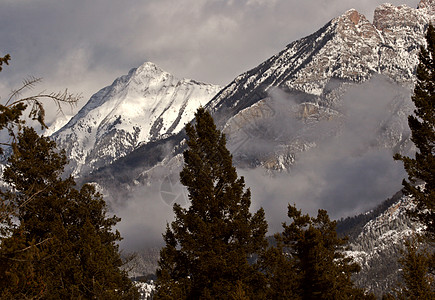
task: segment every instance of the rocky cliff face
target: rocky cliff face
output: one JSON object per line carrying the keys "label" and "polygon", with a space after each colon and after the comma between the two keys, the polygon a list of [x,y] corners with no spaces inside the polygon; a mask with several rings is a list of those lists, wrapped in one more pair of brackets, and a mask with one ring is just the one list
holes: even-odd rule
{"label": "rocky cliff face", "polygon": [[204,105],[219,91],[220,87],[187,79],[180,79],[162,70],[154,64],[148,62],[137,68],[131,70],[127,75],[117,78],[112,85],[104,88],[92,96],[86,105],[65,126],[55,133],[53,137],[61,148],[65,149],[70,160],[70,170],[75,175],[83,175],[90,171],[108,164],[131,152],[142,143],[154,141],[179,132],[184,126],[188,122],[193,118],[193,114],[200,105]]}

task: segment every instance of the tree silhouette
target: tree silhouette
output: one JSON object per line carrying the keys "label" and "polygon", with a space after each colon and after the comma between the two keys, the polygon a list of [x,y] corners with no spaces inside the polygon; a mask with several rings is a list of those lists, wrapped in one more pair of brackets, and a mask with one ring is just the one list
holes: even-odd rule
{"label": "tree silhouette", "polygon": [[186,125],[188,151],[184,152],[185,165],[180,175],[181,183],[187,187],[189,193],[190,207],[184,208],[177,204],[174,205],[175,221],[168,225],[164,238],[166,245],[161,251],[159,263],[156,299],[225,299],[233,295],[252,298],[259,295],[265,284],[264,276],[255,262],[255,254],[260,253],[267,245],[265,238],[267,226],[262,208],[252,215],[249,211],[250,203],[250,190],[246,190],[243,177],[239,178],[232,164],[232,157],[226,146],[225,136],[217,129],[210,114],[201,107],[195,114],[196,125]]}
{"label": "tree silhouette", "polygon": [[[365,295],[363,290],[355,287],[351,279],[352,274],[359,271],[360,267],[351,258],[346,256],[344,252],[348,240],[337,237],[336,228],[336,221],[331,221],[325,210],[319,210],[316,218],[303,214],[294,206],[288,205],[288,216],[291,220],[290,224],[283,223],[283,232],[275,236],[278,242],[278,247],[273,248],[280,264],[276,264],[272,272],[268,272],[271,286],[275,286],[268,298],[276,299],[374,299],[374,295]],[[279,284],[286,284],[282,289]]]}

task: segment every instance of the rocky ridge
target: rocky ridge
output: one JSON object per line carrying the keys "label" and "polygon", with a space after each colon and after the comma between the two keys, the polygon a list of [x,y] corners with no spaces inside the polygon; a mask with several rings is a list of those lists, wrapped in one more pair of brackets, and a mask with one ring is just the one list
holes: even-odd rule
{"label": "rocky ridge", "polygon": [[[301,125],[294,130],[292,136],[282,140],[271,154],[260,153],[254,163],[250,155],[246,155],[255,143],[239,150],[240,155],[235,154],[235,159],[242,165],[261,166],[273,170],[286,170],[291,166],[300,150],[306,150],[315,146],[319,142],[307,135],[307,128],[314,126],[316,120],[341,120],[346,117],[342,112],[343,96],[352,86],[372,80],[375,74],[384,76],[398,85],[410,91],[414,83],[414,74],[417,63],[420,45],[424,45],[424,34],[427,24],[434,19],[433,10],[433,2],[423,0],[418,9],[410,8],[405,5],[396,7],[390,4],[381,5],[375,10],[373,23],[369,22],[365,16],[352,9],[341,16],[332,20],[317,32],[307,37],[289,44],[285,50],[267,60],[257,67],[239,76],[219,93],[208,105],[227,134],[230,142],[238,146],[240,142],[240,134],[251,137],[259,136],[258,118],[254,118],[246,127],[246,115],[258,115],[260,105],[264,108],[265,115],[260,118],[265,123],[270,122],[270,113],[266,112],[272,108],[277,89],[283,92],[281,96],[288,103],[278,107],[273,113],[273,119],[279,118],[284,119],[295,116],[294,110],[299,118]],[[386,114],[385,122],[379,128],[379,146],[400,149],[406,147],[407,135],[402,134],[406,124],[406,115],[413,110],[409,104],[394,95],[393,103],[394,109]],[[336,130],[328,132],[333,135],[339,131],[340,126],[336,126]],[[290,114],[282,113],[286,109]],[[228,121],[227,114],[232,116]]]}

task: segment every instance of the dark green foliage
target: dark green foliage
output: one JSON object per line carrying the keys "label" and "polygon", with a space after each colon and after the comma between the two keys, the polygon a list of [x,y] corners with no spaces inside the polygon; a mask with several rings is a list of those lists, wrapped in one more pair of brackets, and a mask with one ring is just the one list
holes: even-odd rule
{"label": "dark green foliage", "polygon": [[[293,221],[289,224],[283,224],[283,234],[277,234],[278,247],[274,250],[276,259],[275,268],[271,282],[271,286],[273,286],[271,298],[278,299],[373,299],[373,295],[364,295],[363,290],[355,288],[351,280],[351,275],[361,268],[349,258],[345,256],[343,252],[347,243],[346,239],[338,238],[336,231],[336,222],[330,220],[325,210],[319,210],[316,218],[304,215],[294,206],[288,206],[288,216]],[[289,290],[283,295],[283,288]],[[281,286],[287,281],[287,285]]]}
{"label": "dark green foliage", "polygon": [[302,299],[302,293],[299,282],[300,282],[301,278],[297,268],[296,261],[293,257],[289,255],[288,248],[284,246],[281,236],[278,234],[274,236],[277,238],[277,245],[269,248],[264,253],[261,258],[261,262],[262,268],[267,280],[266,297],[268,299],[275,299],[279,300],[290,299]]}
{"label": "dark green foliage", "polygon": [[414,239],[406,242],[406,251],[400,261],[403,267],[402,272],[402,276],[404,281],[404,285],[398,294],[399,299],[407,299],[426,300],[435,299],[435,287],[433,282],[431,286],[432,277],[429,273],[429,268],[431,263],[429,254],[426,249],[422,249],[417,239]]}
{"label": "dark green foliage", "polygon": [[232,157],[226,147],[225,136],[217,130],[211,115],[201,107],[195,115],[196,125],[187,124],[186,129],[188,137],[187,144],[189,149],[184,152],[185,165],[180,175],[182,184],[187,187],[191,204],[188,209],[174,204],[175,220],[167,229],[164,238],[166,245],[161,251],[159,263],[156,299],[228,299],[232,296],[240,299],[244,297],[260,298],[266,281],[257,264],[248,262],[255,254],[263,251],[267,245],[265,235],[267,228],[263,209],[258,210],[253,216],[249,211],[250,203],[250,191],[245,189],[244,179],[238,177],[235,169],[232,165]]}
{"label": "dark green foliage", "polygon": [[117,243],[121,238],[117,231],[113,232],[112,228],[120,219],[116,217],[106,218],[106,203],[91,185],[84,185],[80,190],[76,190],[74,181],[71,176],[63,180],[61,177],[66,160],[65,154],[56,150],[55,143],[48,138],[37,135],[33,129],[25,127],[18,135],[13,153],[3,174],[5,182],[15,188],[3,193],[2,199],[15,207],[18,224],[12,228],[10,236],[3,239],[0,251],[1,280],[0,285],[0,297],[6,299],[31,297],[38,295],[45,299],[65,299],[74,298],[97,299],[129,299],[136,297],[136,291],[126,273],[120,270],[122,264]]}
{"label": "dark green foliage", "polygon": [[[408,175],[408,180],[403,181],[405,192],[413,196],[416,206],[411,213],[425,226],[426,243],[433,245],[435,241],[435,146],[435,28],[430,23],[426,36],[427,47],[421,47],[419,57],[420,61],[416,71],[417,81],[412,98],[416,108],[413,115],[408,116],[408,124],[411,130],[411,139],[417,149],[414,158],[404,156],[396,154],[394,159],[401,160]],[[404,294],[406,298],[408,293],[412,296],[421,295],[421,291],[417,290],[417,286],[423,287],[423,280],[432,281],[435,275],[435,255],[433,250],[422,254],[416,252],[416,248],[412,245],[408,245],[408,253],[402,261],[404,271],[403,275],[405,283]],[[420,272],[427,271],[428,275],[412,274],[411,269]]]}
{"label": "dark green foliage", "polygon": [[2,67],[3,63],[6,63],[4,64],[9,65],[9,61],[11,58],[9,54],[7,54],[3,57],[0,57],[0,71],[2,71]]}
{"label": "dark green foliage", "polygon": [[403,181],[405,191],[413,196],[417,205],[416,207],[415,214],[423,224],[427,226],[426,231],[433,241],[435,237],[435,150],[435,141],[435,31],[433,26],[429,25],[426,36],[427,48],[421,47],[419,56],[420,62],[416,70],[417,81],[412,98],[416,108],[413,115],[408,117],[408,123],[412,133],[411,140],[415,144],[417,151],[414,158],[402,156],[397,154],[394,158],[403,161],[405,169],[408,174],[408,181]]}
{"label": "dark green foliage", "polygon": [[363,229],[364,225],[370,221],[375,219],[383,213],[403,196],[403,192],[399,191],[392,197],[384,201],[368,212],[361,213],[361,214],[340,219],[337,223],[337,227],[336,230],[339,237],[349,236],[350,241],[356,239]]}

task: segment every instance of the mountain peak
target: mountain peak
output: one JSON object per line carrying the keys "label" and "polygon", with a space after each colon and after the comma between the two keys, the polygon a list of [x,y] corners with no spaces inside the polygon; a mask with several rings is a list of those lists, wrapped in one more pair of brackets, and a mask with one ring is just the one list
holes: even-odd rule
{"label": "mountain peak", "polygon": [[141,66],[131,69],[128,74],[117,78],[113,84],[102,89],[91,97],[89,101],[69,123],[57,132],[54,137],[58,144],[66,150],[70,159],[70,167],[74,175],[83,170],[83,166],[91,170],[112,162],[115,159],[123,156],[135,149],[140,143],[144,143],[177,133],[194,117],[194,113],[200,105],[205,105],[221,89],[219,86],[197,82],[193,80],[177,78],[151,62],[145,62]]}
{"label": "mountain peak", "polygon": [[137,68],[135,69],[136,71],[136,73],[153,73],[157,72],[158,73],[164,73],[164,71],[158,66],[152,62],[147,61]]}
{"label": "mountain peak", "polygon": [[365,19],[365,16],[361,14],[356,10],[354,9],[349,9],[344,15],[350,19],[354,24],[354,25],[358,25],[362,19]]}

